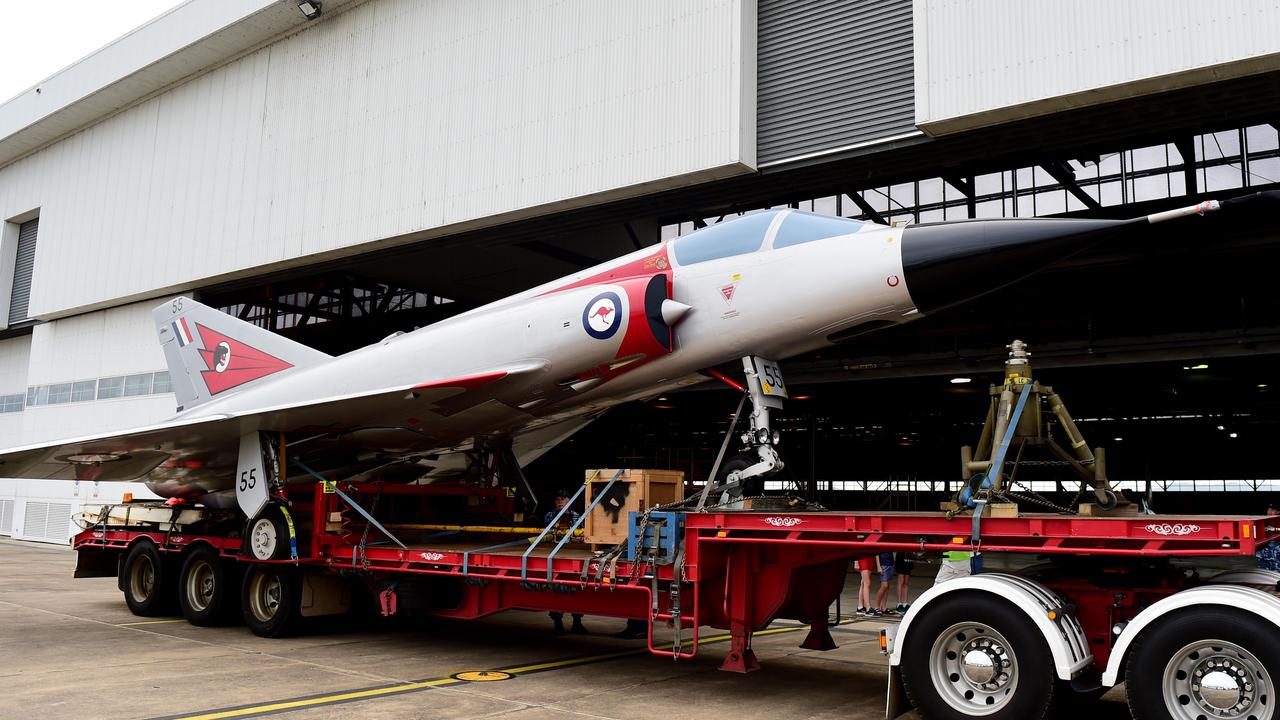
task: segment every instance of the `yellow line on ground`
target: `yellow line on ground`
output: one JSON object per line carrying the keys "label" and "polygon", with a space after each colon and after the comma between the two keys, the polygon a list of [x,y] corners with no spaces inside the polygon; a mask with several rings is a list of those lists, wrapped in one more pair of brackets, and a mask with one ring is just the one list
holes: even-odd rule
{"label": "yellow line on ground", "polygon": [[188,716],[180,716],[182,720],[220,720],[258,714],[290,710],[362,699],[366,699],[463,682],[452,678],[438,679],[379,688],[361,690],[303,699],[273,703],[231,710]]}
{"label": "yellow line on ground", "polygon": [[186,622],[185,619],[180,618],[178,619],[152,620],[153,621],[141,621],[113,624],[118,627],[125,627],[143,625],[178,623]]}
{"label": "yellow line on ground", "polygon": [[[376,698],[466,682],[449,676],[435,679],[293,700],[282,701],[200,714],[175,716],[173,720],[220,720],[320,706],[350,701]],[[649,648],[645,647],[538,663],[509,668],[500,668],[500,672],[517,675],[592,663],[647,653]],[[756,637],[807,630],[807,625],[770,628],[753,633]],[[732,635],[722,634],[700,639],[699,644],[719,643],[730,639]],[[654,648],[660,650],[668,650],[674,648],[674,643],[665,643]],[[849,624],[857,621],[844,621],[839,624]]]}

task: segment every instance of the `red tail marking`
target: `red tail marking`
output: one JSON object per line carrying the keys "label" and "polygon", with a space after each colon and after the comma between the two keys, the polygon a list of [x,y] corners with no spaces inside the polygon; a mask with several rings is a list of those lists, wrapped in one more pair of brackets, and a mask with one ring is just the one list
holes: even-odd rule
{"label": "red tail marking", "polygon": [[[263,377],[291,368],[292,364],[197,323],[196,325],[203,347],[199,352],[208,368],[200,371],[203,380],[211,395],[216,395],[222,392]],[[225,359],[224,369],[220,372],[216,369],[219,358],[218,348],[224,342],[229,350],[229,357]]]}

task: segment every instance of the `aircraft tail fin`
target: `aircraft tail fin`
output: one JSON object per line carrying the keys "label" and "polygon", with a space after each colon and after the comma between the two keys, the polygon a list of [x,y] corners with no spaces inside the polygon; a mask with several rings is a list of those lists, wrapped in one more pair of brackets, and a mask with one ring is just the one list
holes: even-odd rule
{"label": "aircraft tail fin", "polygon": [[189,409],[221,395],[231,393],[257,381],[297,367],[311,366],[330,360],[331,356],[185,297],[177,297],[156,308],[153,314],[175,392],[179,411]]}

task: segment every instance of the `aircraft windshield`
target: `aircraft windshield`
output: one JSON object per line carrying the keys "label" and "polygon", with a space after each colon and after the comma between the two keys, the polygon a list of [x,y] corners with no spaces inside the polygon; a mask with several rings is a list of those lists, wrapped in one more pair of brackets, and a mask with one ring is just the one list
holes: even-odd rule
{"label": "aircraft windshield", "polygon": [[766,232],[779,211],[773,210],[748,215],[704,228],[674,241],[674,251],[677,261],[684,266],[717,259],[754,252],[761,248]]}
{"label": "aircraft windshield", "polygon": [[806,212],[797,210],[784,219],[776,235],[773,245],[774,249],[787,247],[826,238],[855,233],[867,223],[861,221]]}

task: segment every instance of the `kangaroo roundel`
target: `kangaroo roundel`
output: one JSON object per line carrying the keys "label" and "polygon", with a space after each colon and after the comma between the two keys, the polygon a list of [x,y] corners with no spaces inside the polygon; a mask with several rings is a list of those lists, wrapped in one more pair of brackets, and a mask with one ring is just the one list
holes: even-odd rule
{"label": "kangaroo roundel", "polygon": [[589,302],[584,310],[582,319],[584,328],[588,334],[597,339],[608,339],[616,333],[621,323],[620,311],[621,303],[618,295],[613,292],[605,292],[598,295]]}

